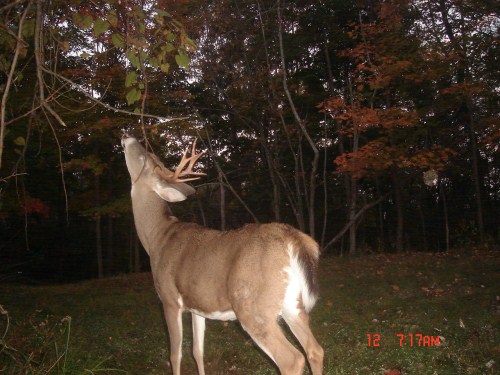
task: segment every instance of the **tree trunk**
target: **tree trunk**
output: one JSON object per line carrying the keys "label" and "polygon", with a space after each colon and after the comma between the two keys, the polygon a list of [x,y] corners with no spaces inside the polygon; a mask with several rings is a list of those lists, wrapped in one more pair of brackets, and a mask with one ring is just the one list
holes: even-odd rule
{"label": "tree trunk", "polygon": [[321,237],[320,245],[323,250],[325,244],[327,227],[328,217],[328,195],[327,172],[327,166],[329,162],[328,159],[328,149],[326,141],[328,135],[327,128],[327,123],[325,120],[325,130],[324,134],[325,140],[324,152],[323,161],[323,169],[322,173],[323,179],[323,221]]}
{"label": "tree trunk", "polygon": [[259,125],[258,123],[260,133],[259,140],[264,152],[264,154],[268,167],[269,175],[273,190],[272,200],[272,204],[274,216],[274,221],[281,222],[281,218],[280,205],[281,197],[280,190],[278,182],[277,173],[276,169],[279,168],[277,164],[278,160],[274,158],[270,149],[268,146],[268,135],[265,130],[263,125],[259,121]]}
{"label": "tree trunk", "polygon": [[469,104],[469,100],[467,99],[466,111],[469,118],[468,125],[469,133],[470,137],[471,153],[471,158],[473,177],[473,181],[475,193],[476,209],[477,225],[479,233],[479,238],[481,243],[484,243],[484,230],[483,213],[481,195],[481,190],[479,170],[478,164],[479,162],[477,142],[474,125],[471,106]]}
{"label": "tree trunk", "polygon": [[[385,248],[385,234],[384,217],[383,206],[381,203],[379,206],[378,204],[379,233],[378,246],[378,250],[381,251]],[[380,188],[380,184],[379,179],[376,179],[376,187],[377,195],[379,196],[381,195]]]}
{"label": "tree trunk", "polygon": [[[458,120],[463,126],[469,130],[471,159],[473,176],[472,176],[475,193],[476,214],[477,220],[477,227],[479,232],[480,242],[484,242],[484,229],[483,214],[480,183],[481,179],[479,174],[478,161],[478,154],[477,141],[474,126],[472,103],[470,98],[469,93],[465,92],[463,101],[458,111],[459,116]],[[453,48],[459,57],[457,67],[456,80],[458,84],[462,84],[471,78],[469,72],[469,62],[467,48],[467,44],[462,42],[455,34],[452,24],[449,19],[449,8],[446,0],[439,0],[439,9],[444,27],[445,32],[451,42]]]}
{"label": "tree trunk", "polygon": [[397,217],[396,242],[396,251],[401,253],[404,249],[403,236],[404,228],[404,224],[403,205],[399,177],[395,172],[393,175],[393,182],[394,188]]}
{"label": "tree trunk", "polygon": [[[96,234],[96,248],[97,264],[98,278],[103,278],[104,276],[103,261],[102,240],[101,221],[101,217],[100,213],[97,213],[96,218],[96,228],[95,226]],[[97,173],[95,176],[95,207],[98,209],[100,206],[100,177]]]}
{"label": "tree trunk", "polygon": [[[357,183],[356,179],[350,176],[349,183],[348,196],[349,210],[349,222],[351,222],[356,214],[357,188]],[[352,225],[349,230],[350,231],[349,236],[350,240],[349,247],[350,245],[349,253],[353,256],[356,252],[357,225]],[[353,136],[352,152],[357,154],[359,145],[359,133],[357,125],[358,124],[354,124],[353,129]],[[350,78],[349,73],[347,73],[347,87],[349,95],[351,106],[354,104],[354,97],[351,79]]]}
{"label": "tree trunk", "polygon": [[226,231],[226,215],[225,194],[225,188],[223,182],[222,175],[223,174],[219,173],[220,197],[220,218],[221,222],[220,223],[220,230],[224,231],[225,229]]}
{"label": "tree trunk", "polygon": [[[303,196],[300,182],[301,176],[304,172],[299,161],[299,157],[295,156],[294,164],[295,169],[294,172],[294,178],[295,190],[297,205],[297,220],[299,227],[300,231],[305,231],[305,222],[303,202]],[[301,142],[299,139],[299,150],[301,147]],[[291,150],[296,156],[298,154]]]}
{"label": "tree trunk", "polygon": [[443,210],[445,225],[445,235],[446,251],[448,252],[450,247],[449,238],[449,228],[448,213],[446,197],[443,186],[442,182],[440,180],[439,185],[439,189],[441,197],[443,204]]}
{"label": "tree trunk", "polygon": [[[356,215],[357,188],[357,183],[355,179],[351,177],[350,191],[349,200],[349,211],[348,218],[349,222],[353,222]],[[353,224],[349,230],[349,254],[352,255],[356,254],[356,249],[357,225]]]}
{"label": "tree trunk", "polygon": [[113,243],[113,219],[110,215],[107,218],[107,272],[108,276],[113,274],[114,264]]}
{"label": "tree trunk", "polygon": [[420,204],[418,208],[418,210],[420,218],[422,230],[423,244],[423,249],[424,251],[428,251],[428,245],[426,227],[426,223],[424,214],[424,210],[422,208],[421,201]]}
{"label": "tree trunk", "polygon": [[311,169],[309,175],[309,184],[308,189],[309,199],[307,200],[308,208],[309,234],[314,237],[315,235],[315,207],[316,185],[316,173],[318,168],[319,158],[319,151],[309,133],[304,122],[298,113],[298,112],[288,87],[287,77],[287,73],[283,41],[282,26],[281,0],[277,0],[278,31],[278,39],[282,79],[283,89],[294,118],[302,134],[313,152],[313,159],[311,163]]}

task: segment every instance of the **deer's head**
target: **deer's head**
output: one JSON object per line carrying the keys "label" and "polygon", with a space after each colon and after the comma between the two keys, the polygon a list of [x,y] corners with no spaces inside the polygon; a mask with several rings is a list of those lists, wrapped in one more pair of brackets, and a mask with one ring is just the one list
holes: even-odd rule
{"label": "deer's head", "polygon": [[186,182],[198,179],[205,174],[200,172],[194,172],[192,169],[197,160],[202,156],[204,152],[196,154],[194,141],[189,158],[187,155],[189,150],[185,150],[181,159],[175,171],[171,171],[165,167],[158,157],[151,153],[147,152],[145,148],[141,145],[135,137],[125,133],[122,137],[121,143],[124,150],[127,167],[133,184],[142,189],[153,191],[163,199],[169,202],[176,202],[184,200],[190,195],[196,192],[194,188],[186,184]]}

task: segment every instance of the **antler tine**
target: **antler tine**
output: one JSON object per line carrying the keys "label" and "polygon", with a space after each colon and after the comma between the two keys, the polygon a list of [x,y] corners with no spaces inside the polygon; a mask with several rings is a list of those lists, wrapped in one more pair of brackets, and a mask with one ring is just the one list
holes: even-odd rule
{"label": "antler tine", "polygon": [[[173,183],[186,182],[196,180],[200,178],[201,176],[205,176],[206,174],[202,172],[194,172],[193,169],[194,165],[197,161],[206,151],[205,150],[197,154],[195,150],[196,146],[196,138],[192,145],[191,152],[191,156],[187,157],[189,146],[185,149],[183,153],[182,158],[172,175],[167,174],[158,167],[154,169],[157,174],[168,182]],[[181,178],[185,176],[194,176],[196,177]]]}

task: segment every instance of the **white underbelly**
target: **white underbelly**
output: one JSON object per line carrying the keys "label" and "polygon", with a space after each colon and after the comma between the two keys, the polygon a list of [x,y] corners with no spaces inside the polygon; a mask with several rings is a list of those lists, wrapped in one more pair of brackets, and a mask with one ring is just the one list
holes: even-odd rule
{"label": "white underbelly", "polygon": [[215,320],[228,321],[235,320],[237,319],[235,314],[233,310],[223,311],[205,312],[194,309],[189,309],[190,312],[208,319]]}

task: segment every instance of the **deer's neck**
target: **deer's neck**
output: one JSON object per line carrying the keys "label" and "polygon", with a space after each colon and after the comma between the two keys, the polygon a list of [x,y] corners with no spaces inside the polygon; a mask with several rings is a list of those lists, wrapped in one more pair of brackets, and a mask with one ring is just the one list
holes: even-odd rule
{"label": "deer's neck", "polygon": [[134,220],[139,238],[148,255],[153,258],[159,251],[162,243],[161,239],[168,229],[173,223],[177,222],[176,218],[172,216],[168,204],[153,191],[140,191],[133,187],[131,191]]}

